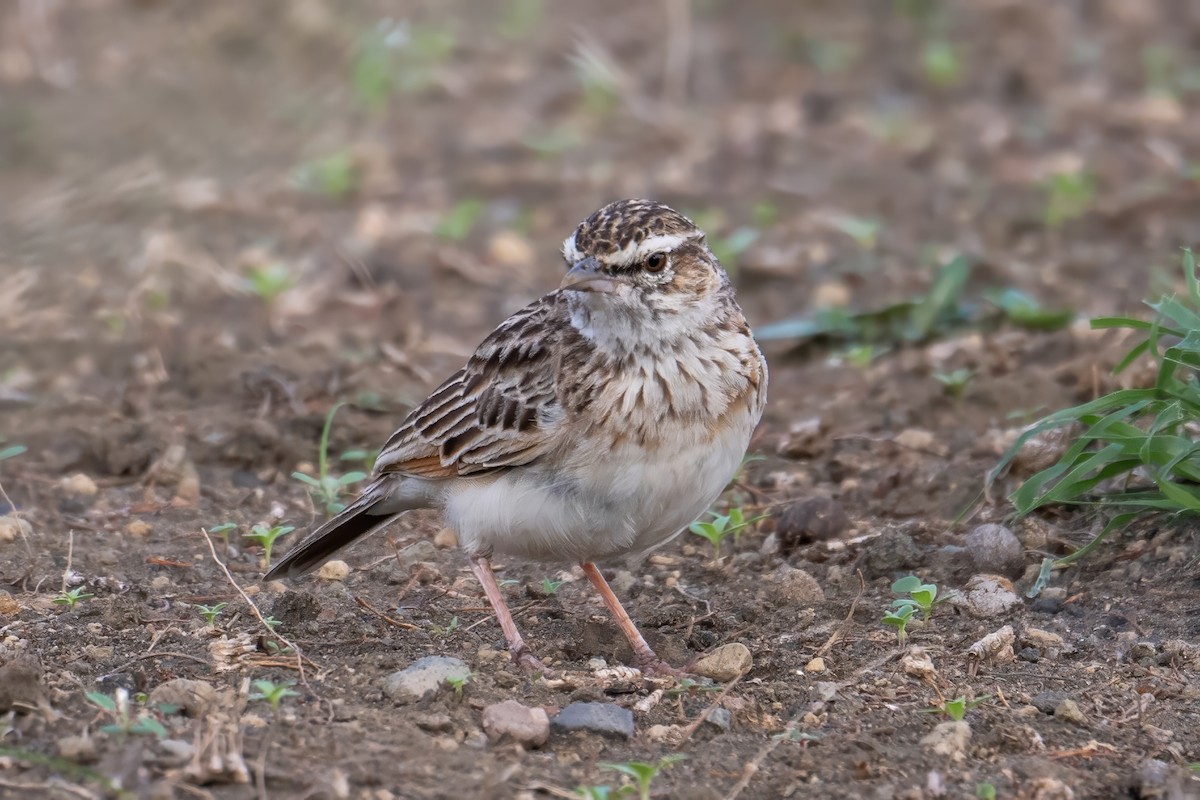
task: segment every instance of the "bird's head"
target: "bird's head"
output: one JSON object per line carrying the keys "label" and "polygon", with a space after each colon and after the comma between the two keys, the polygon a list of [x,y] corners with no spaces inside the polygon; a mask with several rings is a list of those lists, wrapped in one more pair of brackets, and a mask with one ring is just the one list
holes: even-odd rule
{"label": "bird's head", "polygon": [[705,242],[705,234],[691,220],[662,203],[638,198],[612,202],[587,217],[564,242],[562,250],[568,269],[560,288],[568,292],[572,307],[592,312],[588,315],[617,316],[645,315],[656,322],[669,315],[693,312],[714,299],[717,293],[728,284],[728,278]]}

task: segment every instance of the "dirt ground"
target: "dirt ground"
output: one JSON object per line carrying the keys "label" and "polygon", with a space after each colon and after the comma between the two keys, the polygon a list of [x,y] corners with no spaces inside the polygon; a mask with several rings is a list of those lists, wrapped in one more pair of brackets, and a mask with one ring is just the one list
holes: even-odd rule
{"label": "dirt ground", "polygon": [[[362,468],[338,455],[375,446],[506,315],[559,283],[558,243],[594,208],[622,196],[655,196],[695,216],[720,246],[755,327],[836,305],[869,310],[926,293],[940,263],[961,252],[975,264],[963,299],[979,305],[986,289],[1011,288],[1079,316],[1139,312],[1141,298],[1177,285],[1179,247],[1200,245],[1200,9],[1192,2],[897,1],[431,2],[33,0],[0,7],[0,447],[27,447],[0,466],[0,749],[0,797],[545,798],[629,782],[603,765],[685,755],[654,778],[653,798],[907,797],[1002,798],[1200,797],[1200,602],[1200,535],[1188,519],[1133,526],[1032,598],[1024,596],[1043,556],[1078,548],[1098,527],[1088,509],[1056,509],[1017,521],[1005,499],[1016,473],[977,503],[986,473],[1023,423],[1110,389],[1122,341],[1079,324],[1043,333],[994,322],[870,350],[769,341],[770,402],[744,473],[725,501],[761,518],[715,561],[709,544],[688,532],[641,565],[605,564],[634,617],[666,658],[681,665],[732,642],[747,645],[754,663],[731,687],[672,686],[614,670],[630,656],[577,568],[502,562],[500,576],[528,641],[561,677],[532,681],[510,664],[481,592],[435,516],[415,513],[346,554],[350,573],[263,586],[261,549],[242,536],[255,524],[296,526],[277,552],[327,513],[292,472],[314,473],[325,414],[340,401],[328,449],[334,474]],[[554,729],[540,748],[486,738],[483,710],[507,699],[554,713],[576,701],[632,709],[633,738]],[[910,629],[906,648],[883,622],[893,580],[912,572],[959,596]],[[408,702],[389,692],[388,676],[431,654],[463,659],[472,676]],[[131,695],[130,733],[84,694]],[[956,727],[928,709],[957,697],[983,698]],[[276,710],[258,698],[260,680],[293,685]],[[971,646],[1008,626],[1013,640],[978,657]],[[973,373],[957,400],[934,374]],[[1085,202],[1058,219],[1050,186]],[[275,640],[247,602],[280,621]],[[210,627],[198,609],[226,603]]]}

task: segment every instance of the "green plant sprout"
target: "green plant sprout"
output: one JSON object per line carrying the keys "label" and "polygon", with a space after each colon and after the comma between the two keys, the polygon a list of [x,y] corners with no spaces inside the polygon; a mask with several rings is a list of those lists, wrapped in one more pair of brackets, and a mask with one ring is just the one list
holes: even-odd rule
{"label": "green plant sprout", "polygon": [[957,722],[963,720],[967,712],[991,699],[990,695],[982,696],[968,702],[965,696],[960,696],[952,700],[944,700],[940,705],[926,709],[922,709],[923,713],[942,713],[950,719]]}
{"label": "green plant sprout", "polygon": [[714,563],[719,561],[721,544],[726,536],[733,535],[735,544],[747,527],[764,518],[764,514],[746,521],[742,508],[733,508],[725,515],[709,512],[713,518],[711,521],[695,521],[688,527],[691,532],[705,539],[712,545]]}
{"label": "green plant sprout", "polygon": [[684,677],[676,685],[666,691],[664,696],[670,698],[677,697],[686,694],[716,691],[723,691],[723,686],[712,684],[702,684],[691,678]]}
{"label": "green plant sprout", "polygon": [[228,606],[229,602],[221,602],[212,606],[204,605],[196,605],[194,606],[197,611],[204,619],[208,627],[212,628],[216,628],[216,620]]}
{"label": "green plant sprout", "polygon": [[69,591],[65,590],[61,591],[59,595],[52,599],[52,603],[56,605],[64,605],[71,609],[81,602],[94,597],[92,593],[87,593],[83,587],[78,587]]}
{"label": "green plant sprout", "polygon": [[457,203],[448,214],[444,216],[434,229],[434,234],[440,238],[458,242],[465,240],[474,229],[486,206],[482,200],[475,198],[470,198]]}
{"label": "green plant sprout", "polygon": [[882,620],[883,624],[896,628],[897,639],[899,647],[903,647],[907,636],[906,627],[915,612],[915,607],[911,605],[905,605],[886,612]]}
{"label": "green plant sprout", "polygon": [[954,86],[960,82],[962,75],[962,60],[956,48],[949,42],[937,38],[926,43],[921,49],[920,58],[921,72],[926,80],[933,85],[944,88]]}
{"label": "green plant sprout", "polygon": [[996,800],[997,794],[996,786],[989,782],[983,782],[976,785],[975,795],[978,800]]}
{"label": "green plant sprout", "polygon": [[992,487],[1027,441],[1050,430],[1078,426],[1080,431],[1055,464],[1025,479],[1009,497],[1019,517],[1050,504],[1096,504],[1110,516],[1101,531],[1085,546],[1064,557],[1045,559],[1041,575],[1028,592],[1034,597],[1045,584],[1054,568],[1064,567],[1092,551],[1113,530],[1125,526],[1141,515],[1192,513],[1200,512],[1200,450],[1192,431],[1200,415],[1200,279],[1196,274],[1196,260],[1192,251],[1184,251],[1183,268],[1187,292],[1183,297],[1168,296],[1147,304],[1155,314],[1151,322],[1127,317],[1104,317],[1091,320],[1092,329],[1126,328],[1141,333],[1113,370],[1116,375],[1140,359],[1156,365],[1155,381],[1151,387],[1120,389],[1080,405],[1056,411],[1030,426],[1015,440],[988,475],[987,485]]}
{"label": "green plant sprout", "polygon": [[261,679],[252,682],[256,692],[249,697],[250,700],[264,700],[269,703],[274,713],[278,714],[281,702],[287,697],[299,695],[291,687],[295,685],[294,681],[277,684],[269,680]]}
{"label": "green plant sprout", "polygon": [[145,710],[139,710],[136,715],[132,714],[128,691],[122,688],[117,688],[112,697],[96,691],[89,691],[85,693],[88,700],[108,715],[114,721],[101,727],[101,731],[105,733],[125,735],[152,735],[158,738],[165,738],[167,734],[165,727]]}
{"label": "green plant sprout", "polygon": [[345,404],[339,402],[330,409],[326,416],[319,444],[318,461],[318,474],[315,478],[298,471],[292,473],[293,478],[307,485],[313,497],[321,502],[328,513],[335,514],[344,510],[345,505],[340,498],[350,486],[363,480],[368,476],[364,471],[352,471],[339,476],[330,473],[328,467],[328,448],[330,431],[335,414]]}
{"label": "green plant sprout", "polygon": [[270,305],[281,295],[295,285],[294,280],[286,264],[279,261],[251,266],[247,271],[246,278],[246,286],[248,290]]}
{"label": "green plant sprout", "polygon": [[583,91],[583,109],[589,114],[595,116],[605,116],[616,110],[620,100],[621,81],[617,70],[607,55],[587,43],[579,42],[569,59],[574,69],[576,77]]}
{"label": "green plant sprout", "polygon": [[565,582],[561,580],[552,580],[549,578],[544,578],[542,582],[541,589],[542,593],[546,595],[554,595]]}
{"label": "green plant sprout", "polygon": [[458,616],[453,616],[448,624],[443,626],[433,623],[429,624],[429,630],[434,634],[441,637],[448,637],[454,633],[460,626],[460,622]]}
{"label": "green plant sprout", "polygon": [[944,391],[956,401],[962,401],[966,389],[975,374],[971,369],[960,368],[947,373],[933,372],[933,378],[943,385]]}
{"label": "green plant sprout", "polygon": [[1044,223],[1051,228],[1057,228],[1068,222],[1082,217],[1086,215],[1093,201],[1096,190],[1095,179],[1090,173],[1080,170],[1072,172],[1062,172],[1051,175],[1043,183],[1045,198]]}
{"label": "green plant sprout", "polygon": [[938,588],[936,584],[926,584],[914,575],[909,575],[894,582],[891,587],[893,593],[910,595],[893,601],[892,608],[912,607],[921,610],[924,620],[928,620],[935,605],[939,602],[937,598]]}
{"label": "green plant sprout", "polygon": [[263,547],[262,565],[264,569],[269,568],[274,543],[280,537],[294,531],[294,526],[278,525],[268,528],[261,524],[255,524],[250,532],[243,534],[243,537],[249,539]]}
{"label": "green plant sprout", "polygon": [[373,469],[375,461],[379,454],[380,450],[356,449],[353,449],[342,452],[338,457],[340,461],[357,464],[361,465],[363,471],[368,473]]}
{"label": "green plant sprout", "polygon": [[342,149],[329,155],[311,159],[300,166],[293,172],[293,180],[296,185],[305,191],[338,200],[351,196],[358,190],[362,181],[362,176],[360,167],[350,150]]}
{"label": "green plant sprout", "polygon": [[461,699],[465,685],[471,681],[473,677],[473,673],[468,673],[464,675],[453,675],[445,677],[445,682],[452,688],[456,697]]}
{"label": "green plant sprout", "polygon": [[650,788],[653,781],[662,771],[674,764],[686,759],[685,755],[677,754],[661,757],[656,763],[636,762],[610,763],[602,763],[597,766],[603,769],[614,770],[633,780],[637,791],[638,800],[650,800]]}
{"label": "green plant sprout", "polygon": [[272,615],[268,615],[263,618],[263,622],[269,630],[274,631],[282,624],[282,620],[277,619]]}
{"label": "green plant sprout", "polygon": [[228,547],[229,533],[237,529],[237,525],[232,522],[226,522],[208,529],[209,534],[219,534],[226,548]]}

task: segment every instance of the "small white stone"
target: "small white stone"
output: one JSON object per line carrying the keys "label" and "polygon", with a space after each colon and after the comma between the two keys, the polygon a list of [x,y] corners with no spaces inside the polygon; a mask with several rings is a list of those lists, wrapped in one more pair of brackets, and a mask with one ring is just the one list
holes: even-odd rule
{"label": "small white stone", "polygon": [[322,565],[317,574],[319,579],[327,581],[341,581],[346,579],[350,573],[351,569],[347,562],[340,560],[331,560]]}
{"label": "small white stone", "polygon": [[749,649],[745,644],[735,642],[723,645],[699,660],[695,665],[696,674],[722,682],[730,681],[752,668],[753,659]]}

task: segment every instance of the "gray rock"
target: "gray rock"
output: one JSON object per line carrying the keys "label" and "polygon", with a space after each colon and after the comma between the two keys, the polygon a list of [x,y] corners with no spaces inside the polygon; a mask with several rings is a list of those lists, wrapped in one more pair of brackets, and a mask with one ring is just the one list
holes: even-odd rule
{"label": "gray rock", "polygon": [[818,605],[824,602],[825,598],[823,590],[819,582],[807,572],[795,568],[785,563],[772,573],[770,577],[776,599],[785,604],[808,605]]}
{"label": "gray rock", "polygon": [[966,535],[964,542],[977,572],[1001,575],[1012,578],[1020,576],[1024,570],[1025,563],[1023,546],[1014,533],[1003,525],[990,523],[977,526]]}
{"label": "gray rock", "polygon": [[634,736],[634,719],[631,711],[611,703],[575,702],[562,709],[551,721],[551,726],[555,731],[566,732],[581,731],[628,739]]}
{"label": "gray rock", "polygon": [[[550,726],[549,718],[544,709],[526,707],[513,699],[485,707],[482,716],[482,726],[490,742],[513,741],[525,747],[539,747],[547,742]],[[630,716],[630,731],[632,731],[632,716]]]}
{"label": "gray rock", "polygon": [[400,703],[416,702],[428,694],[437,692],[449,678],[466,679],[472,674],[469,666],[460,659],[440,656],[430,656],[419,659],[403,670],[395,672],[386,679],[384,691],[394,701]]}
{"label": "gray rock", "polygon": [[782,551],[786,555],[801,546],[814,542],[836,539],[844,535],[850,529],[850,520],[840,503],[828,497],[816,496],[795,502],[783,510],[778,519],[776,531]]}
{"label": "gray rock", "polygon": [[32,708],[37,708],[44,698],[42,683],[42,670],[40,662],[30,656],[21,656],[0,667],[0,714],[16,707],[19,713],[28,713]]}
{"label": "gray rock", "polygon": [[705,723],[725,731],[730,730],[732,718],[731,712],[727,709],[722,707],[718,707],[709,712],[705,720]]}
{"label": "gray rock", "polygon": [[891,575],[917,564],[922,560],[922,552],[910,535],[897,530],[892,530],[884,533],[870,542],[866,547],[860,559],[860,566],[869,577]]}
{"label": "gray rock", "polygon": [[1049,690],[1040,693],[1032,698],[1030,703],[1040,711],[1047,714],[1053,714],[1056,708],[1065,700],[1069,698],[1068,693],[1057,691]]}

